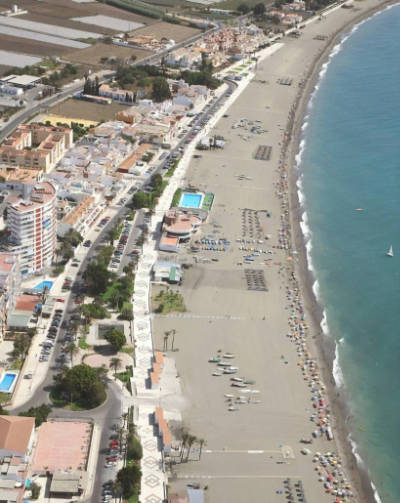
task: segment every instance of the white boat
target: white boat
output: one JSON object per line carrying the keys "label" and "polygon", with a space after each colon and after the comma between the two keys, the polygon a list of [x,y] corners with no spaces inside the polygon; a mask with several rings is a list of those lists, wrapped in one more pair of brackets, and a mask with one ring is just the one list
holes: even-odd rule
{"label": "white boat", "polygon": [[230,367],[231,365],[231,363],[229,362],[223,361],[219,361],[217,365],[223,367]]}
{"label": "white boat", "polygon": [[230,365],[229,370],[233,370],[237,371],[239,368],[235,366],[231,366]]}
{"label": "white boat", "polygon": [[228,411],[238,411],[239,409],[239,407],[230,406],[228,409]]}
{"label": "white boat", "polygon": [[243,378],[239,377],[235,377],[231,378],[231,381],[239,382],[242,383],[243,382]]}
{"label": "white boat", "polygon": [[214,376],[222,376],[223,374],[223,373],[219,371],[215,371],[211,374]]}
{"label": "white boat", "polygon": [[238,371],[235,369],[225,368],[223,371],[224,374],[234,374]]}
{"label": "white boat", "polygon": [[233,382],[232,381],[231,386],[236,387],[242,387],[240,388],[247,386],[244,383],[240,382]]}
{"label": "white boat", "polygon": [[391,244],[389,250],[386,255],[390,257],[393,257],[394,255],[392,246]]}
{"label": "white boat", "polygon": [[227,398],[234,398],[234,395],[232,394],[224,394],[224,397]]}
{"label": "white boat", "polygon": [[223,355],[223,359],[224,358],[230,359],[235,358],[235,355],[230,353],[226,353]]}

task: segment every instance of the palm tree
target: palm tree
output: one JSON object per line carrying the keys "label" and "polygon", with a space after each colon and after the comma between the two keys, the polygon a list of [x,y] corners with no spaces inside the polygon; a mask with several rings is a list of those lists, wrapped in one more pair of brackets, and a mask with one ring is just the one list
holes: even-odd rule
{"label": "palm tree", "polygon": [[73,356],[77,354],[79,351],[79,350],[75,344],[76,343],[70,342],[67,346],[65,350],[67,352],[70,354],[71,365],[73,366]]}
{"label": "palm tree", "polygon": [[168,351],[168,340],[171,333],[171,331],[165,331],[164,334],[164,344],[163,351],[166,352]]}
{"label": "palm tree", "polygon": [[46,286],[45,285],[40,293],[40,297],[42,305],[44,305],[46,301],[49,290],[50,289]]}
{"label": "palm tree", "polygon": [[177,330],[173,329],[171,330],[172,336],[172,340],[171,349],[173,353],[174,350],[174,343],[176,331]]}
{"label": "palm tree", "polygon": [[114,376],[116,376],[117,369],[118,370],[121,366],[121,359],[117,357],[112,357],[114,358],[111,358],[109,366],[114,369]]}
{"label": "palm tree", "polygon": [[190,435],[189,433],[189,437],[187,442],[188,446],[186,458],[186,462],[189,460],[190,452],[193,445],[196,441],[197,439],[194,435]]}
{"label": "palm tree", "polygon": [[207,443],[206,442],[204,439],[200,438],[199,440],[198,438],[199,450],[199,461],[201,458],[202,450],[203,446]]}
{"label": "palm tree", "polygon": [[184,453],[184,450],[187,444],[189,437],[189,433],[185,430],[183,430],[182,433],[182,440],[180,456],[181,457],[180,462],[182,462]]}

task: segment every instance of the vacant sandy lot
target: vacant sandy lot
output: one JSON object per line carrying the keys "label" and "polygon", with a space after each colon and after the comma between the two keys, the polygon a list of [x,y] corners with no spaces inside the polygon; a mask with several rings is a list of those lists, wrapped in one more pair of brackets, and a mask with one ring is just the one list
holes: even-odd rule
{"label": "vacant sandy lot", "polygon": [[99,122],[103,120],[113,120],[116,113],[128,107],[115,103],[108,105],[103,105],[76,99],[69,99],[56,105],[50,109],[49,113],[60,116],[90,120]]}

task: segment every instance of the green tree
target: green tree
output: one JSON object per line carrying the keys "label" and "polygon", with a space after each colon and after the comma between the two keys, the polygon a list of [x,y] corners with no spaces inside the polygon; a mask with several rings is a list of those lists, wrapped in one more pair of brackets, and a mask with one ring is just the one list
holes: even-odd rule
{"label": "green tree", "polygon": [[102,369],[96,369],[84,364],[80,364],[68,370],[64,373],[55,376],[55,380],[56,386],[54,391],[56,395],[63,397],[72,402],[74,402],[82,408],[94,408],[101,404],[106,399],[105,385],[102,376]]}
{"label": "green tree", "polygon": [[117,371],[121,366],[121,359],[117,357],[112,357],[110,361],[109,367],[114,370],[114,375],[116,375]]}
{"label": "green tree", "polygon": [[32,407],[26,411],[22,412],[19,413],[19,416],[32,417],[36,418],[35,419],[35,426],[38,427],[44,422],[47,421],[47,418],[51,411],[51,407],[46,404],[43,404],[37,407]]}
{"label": "green tree", "polygon": [[134,209],[148,208],[150,204],[150,202],[149,195],[143,192],[139,191],[134,194],[134,195],[132,199],[132,205]]}
{"label": "green tree", "polygon": [[241,14],[246,14],[252,9],[245,3],[243,3],[239,5],[237,9]]}
{"label": "green tree", "polygon": [[255,16],[260,17],[264,15],[266,11],[265,5],[264,4],[260,2],[261,3],[256,4],[253,9],[253,12]]}
{"label": "green tree", "polygon": [[160,190],[162,186],[163,180],[162,175],[157,173],[157,174],[152,175],[151,180],[151,184],[157,191],[157,189]]}
{"label": "green tree", "polygon": [[31,339],[28,334],[17,334],[14,341],[14,345],[12,353],[14,358],[21,358],[25,359],[26,356],[29,350],[30,345],[31,343]]}
{"label": "green tree", "polygon": [[152,99],[156,102],[162,102],[166,100],[171,98],[171,94],[169,86],[167,80],[163,77],[157,77],[153,80],[152,87]]}
{"label": "green tree", "polygon": [[126,342],[126,339],[124,333],[120,330],[113,328],[108,330],[104,333],[104,337],[111,346],[113,350],[117,352],[123,347]]}
{"label": "green tree", "polygon": [[108,270],[107,266],[104,262],[97,260],[92,260],[88,265],[83,275],[87,292],[90,295],[96,296],[100,295],[105,292],[110,282],[111,274]]}
{"label": "green tree", "polygon": [[65,351],[70,354],[71,365],[73,365],[73,358],[79,351],[75,343],[71,342],[66,346]]}
{"label": "green tree", "polygon": [[139,468],[136,464],[132,464],[120,470],[117,474],[117,485],[120,487],[122,496],[124,499],[128,499],[135,494],[138,488],[141,478],[141,472]]}
{"label": "green tree", "polygon": [[131,432],[130,432],[128,436],[127,449],[127,459],[129,460],[133,460],[138,461],[142,458],[143,454],[143,450],[141,445],[139,441],[136,437],[133,431]]}

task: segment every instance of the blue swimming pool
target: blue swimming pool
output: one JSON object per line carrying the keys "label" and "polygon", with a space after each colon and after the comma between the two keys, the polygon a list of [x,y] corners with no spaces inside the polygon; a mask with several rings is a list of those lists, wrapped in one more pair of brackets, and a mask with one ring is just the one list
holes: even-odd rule
{"label": "blue swimming pool", "polygon": [[16,374],[12,373],[6,373],[0,383],[0,392],[9,392],[17,376]]}
{"label": "blue swimming pool", "polygon": [[53,284],[53,282],[51,281],[42,281],[42,282],[35,286],[33,289],[41,292],[45,289],[43,288],[47,288],[48,292],[50,290]]}
{"label": "blue swimming pool", "polygon": [[190,208],[200,208],[202,203],[203,197],[203,195],[198,193],[186,193],[186,192],[182,195],[179,206],[181,207]]}

